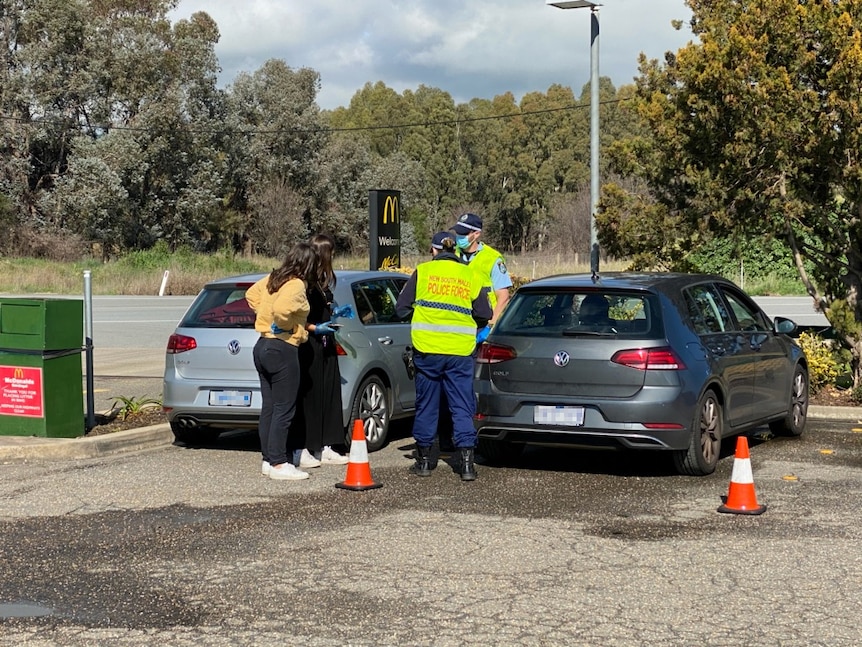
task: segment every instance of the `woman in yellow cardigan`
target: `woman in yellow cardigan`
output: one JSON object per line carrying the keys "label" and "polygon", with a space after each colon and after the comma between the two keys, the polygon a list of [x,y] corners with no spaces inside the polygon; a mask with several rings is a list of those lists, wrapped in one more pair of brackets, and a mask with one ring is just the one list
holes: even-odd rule
{"label": "woman in yellow cardigan", "polygon": [[260,444],[263,458],[262,473],[273,479],[296,480],[308,478],[308,473],[300,470],[291,463],[293,446],[288,450],[288,434],[295,413],[299,382],[298,346],[309,338],[305,326],[310,309],[306,294],[308,280],[314,280],[317,269],[317,254],[309,243],[299,243],[289,251],[282,265],[247,290],[246,300],[256,315],[255,328],[261,335],[254,348],[253,357],[260,380],[262,403],[259,425]]}

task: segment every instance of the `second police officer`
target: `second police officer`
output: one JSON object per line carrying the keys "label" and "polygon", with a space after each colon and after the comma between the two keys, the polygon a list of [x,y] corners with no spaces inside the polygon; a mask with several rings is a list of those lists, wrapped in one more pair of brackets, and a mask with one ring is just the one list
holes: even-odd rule
{"label": "second police officer", "polygon": [[513,284],[502,255],[495,249],[481,241],[483,222],[478,215],[471,213],[463,213],[452,227],[461,259],[468,264],[483,277],[484,283],[489,289],[489,298],[493,313],[489,323],[494,324],[510,299],[510,289]]}
{"label": "second police officer", "polygon": [[441,391],[445,394],[452,417],[457,467],[462,481],[476,480],[475,459],[476,432],[473,422],[475,399],[473,388],[473,370],[477,328],[484,328],[492,315],[485,279],[468,266],[462,263],[455,253],[455,239],[444,234],[436,236],[434,242],[441,247],[433,259],[418,265],[398,297],[396,311],[399,317],[406,318],[412,314],[411,336],[416,374],[416,410],[412,434],[416,443],[416,462],[410,471],[419,476],[430,476],[437,463],[432,448],[437,432]]}

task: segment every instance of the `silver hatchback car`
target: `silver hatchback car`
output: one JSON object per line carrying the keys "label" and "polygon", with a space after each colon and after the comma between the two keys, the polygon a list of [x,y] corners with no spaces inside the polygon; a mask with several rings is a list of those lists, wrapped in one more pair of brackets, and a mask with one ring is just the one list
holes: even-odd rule
{"label": "silver hatchback car", "polygon": [[[193,444],[212,440],[223,430],[257,427],[261,402],[258,376],[253,363],[252,351],[258,336],[254,329],[254,315],[245,300],[245,291],[265,274],[253,274],[220,279],[207,284],[189,307],[167,344],[162,403],[177,441]],[[412,415],[414,411],[415,387],[404,362],[405,349],[410,343],[410,323],[398,319],[395,310],[396,299],[408,277],[399,273],[371,271],[338,271],[334,300],[340,305],[351,304],[356,317],[338,319],[342,326],[335,335],[342,383],[343,419],[348,443],[353,420],[363,420],[369,450],[374,451],[385,444],[391,420]]]}
{"label": "silver hatchback car", "polygon": [[721,277],[697,274],[609,273],[595,279],[589,275],[568,275],[544,278],[520,287],[478,353],[476,381],[479,451],[488,460],[514,459],[526,444],[648,450],[663,450],[672,455],[679,473],[704,476],[716,468],[722,439],[767,423],[775,433],[797,436],[804,432],[808,405],[808,361],[790,335],[797,329],[793,321],[777,316],[773,322],[744,291]]}

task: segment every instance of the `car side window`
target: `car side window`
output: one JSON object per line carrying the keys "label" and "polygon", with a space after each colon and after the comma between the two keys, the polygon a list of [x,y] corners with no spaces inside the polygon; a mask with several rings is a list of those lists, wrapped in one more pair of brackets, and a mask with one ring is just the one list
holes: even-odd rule
{"label": "car side window", "polygon": [[697,334],[707,334],[723,332],[733,328],[731,319],[720,293],[711,285],[697,285],[685,291],[685,300],[690,320],[694,329]]}
{"label": "car side window", "polygon": [[754,308],[741,297],[728,289],[724,289],[723,293],[738,324],[738,329],[745,331],[768,331],[771,329],[764,315],[758,309]]}
{"label": "car side window", "polygon": [[357,315],[362,323],[366,325],[401,323],[394,310],[399,292],[397,283],[389,279],[378,279],[354,283],[352,287],[354,297],[357,307]]}

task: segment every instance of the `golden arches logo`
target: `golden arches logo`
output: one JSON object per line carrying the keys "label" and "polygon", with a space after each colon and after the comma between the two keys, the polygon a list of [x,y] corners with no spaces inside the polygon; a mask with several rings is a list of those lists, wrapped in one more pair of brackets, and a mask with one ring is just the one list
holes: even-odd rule
{"label": "golden arches logo", "polygon": [[394,223],[399,222],[399,205],[397,196],[387,196],[384,203],[382,224],[386,224],[390,222]]}
{"label": "golden arches logo", "polygon": [[24,372],[23,368],[17,367],[14,370],[13,374],[13,378],[17,380],[25,379],[24,378]]}

